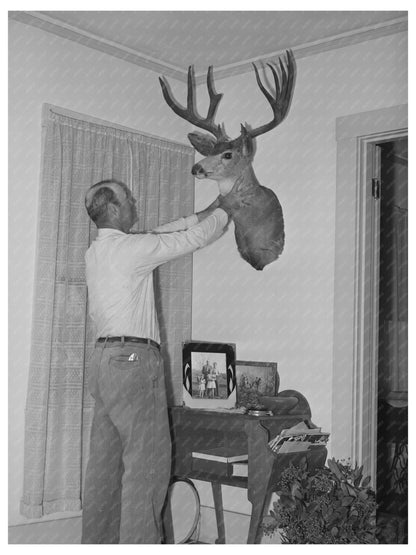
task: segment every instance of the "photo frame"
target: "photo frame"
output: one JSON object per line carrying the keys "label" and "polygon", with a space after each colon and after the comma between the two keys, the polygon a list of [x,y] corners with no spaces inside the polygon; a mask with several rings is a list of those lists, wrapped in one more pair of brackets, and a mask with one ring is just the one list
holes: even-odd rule
{"label": "photo frame", "polygon": [[236,384],[235,369],[236,351],[235,344],[203,341],[189,341],[183,343],[183,401],[184,405],[194,408],[214,409],[219,408],[233,408],[236,404]]}
{"label": "photo frame", "polygon": [[242,361],[236,361],[236,403],[237,407],[255,407],[261,404],[258,399],[263,396],[276,396],[278,393],[280,381],[276,362]]}

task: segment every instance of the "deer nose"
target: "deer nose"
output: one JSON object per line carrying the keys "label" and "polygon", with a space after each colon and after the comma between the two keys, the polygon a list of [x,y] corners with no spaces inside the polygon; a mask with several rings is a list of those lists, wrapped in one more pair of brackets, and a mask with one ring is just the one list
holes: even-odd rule
{"label": "deer nose", "polygon": [[192,167],[191,174],[195,176],[202,175],[206,176],[206,173],[201,164],[197,163]]}

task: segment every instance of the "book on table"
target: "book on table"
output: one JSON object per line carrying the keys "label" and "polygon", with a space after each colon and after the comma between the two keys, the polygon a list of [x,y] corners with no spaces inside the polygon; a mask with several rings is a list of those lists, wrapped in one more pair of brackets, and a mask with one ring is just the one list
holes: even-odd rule
{"label": "book on table", "polygon": [[192,470],[200,473],[217,475],[231,477],[248,477],[248,461],[244,461],[235,463],[228,463],[204,459],[193,458],[192,463]]}
{"label": "book on table", "polygon": [[312,428],[304,421],[303,421],[288,429],[284,429],[273,439],[268,444],[274,453],[291,453],[309,450],[314,448],[318,448],[327,444],[330,434],[327,432],[323,432],[321,428]]}
{"label": "book on table", "polygon": [[244,477],[248,477],[248,461],[241,461],[243,462],[233,463],[232,466],[232,476]]}
{"label": "book on table", "polygon": [[200,459],[219,462],[229,464],[227,463],[232,463],[244,461],[248,461],[248,452],[244,449],[230,448],[226,446],[221,446],[219,447],[203,450],[192,452],[192,457],[195,459]]}

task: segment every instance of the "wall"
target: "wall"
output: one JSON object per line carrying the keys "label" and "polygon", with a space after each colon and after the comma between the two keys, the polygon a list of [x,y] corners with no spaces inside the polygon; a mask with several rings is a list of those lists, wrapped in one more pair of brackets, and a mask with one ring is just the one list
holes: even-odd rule
{"label": "wall", "polygon": [[[286,245],[282,258],[262,272],[256,272],[238,257],[231,229],[219,242],[194,255],[193,339],[236,342],[238,359],[278,362],[282,389],[298,389],[310,401],[314,422],[331,430],[331,393],[337,385],[332,383],[332,345],[335,183],[336,167],[335,119],[340,116],[405,103],[407,99],[407,33],[390,36],[298,60],[296,89],[289,117],[279,128],[259,138],[254,168],[261,183],[275,190],[282,204],[286,223]],[[157,74],[13,21],[10,25],[9,166],[10,177],[9,198],[9,292],[10,296],[9,327],[9,451],[10,525],[27,521],[17,514],[22,482],[24,411],[29,359],[40,158],[40,120],[42,103],[48,102],[149,133],[184,142],[190,127],[172,114],[161,99]],[[246,74],[218,81],[217,90],[225,93],[218,114],[218,121],[225,120],[228,134],[238,134],[240,121],[256,126],[270,119],[270,110],[255,83],[254,76]],[[248,513],[250,508],[244,491],[227,488],[224,497],[225,509]],[[196,209],[203,207],[217,195],[215,183],[197,181],[196,186]],[[199,483],[203,503],[212,506],[210,491]],[[172,83],[178,98],[184,98],[184,83]],[[201,113],[207,94],[200,89]]]}
{"label": "wall", "polygon": [[[314,422],[331,431],[331,397],[333,389],[343,386],[332,382],[334,242],[336,165],[335,119],[340,116],[399,104],[407,102],[407,83],[406,34],[401,34],[328,52],[298,60],[296,88],[289,116],[279,128],[259,138],[254,165],[257,176],[261,183],[274,189],[283,206],[286,228],[286,246],[281,258],[262,273],[254,270],[239,258],[230,233],[219,245],[212,245],[195,259],[194,274],[193,338],[233,341],[237,344],[237,357],[243,360],[277,361],[281,382],[280,389],[295,389],[301,391],[310,403]],[[237,134],[240,121],[246,121],[255,126],[268,120],[270,116],[267,106],[251,75],[242,75],[218,82],[217,90],[225,93],[219,112],[219,121],[226,113],[227,132]],[[233,490],[233,498],[224,502],[231,507],[243,506],[246,502],[241,491]],[[197,200],[202,206],[207,199],[202,182],[196,182]],[[347,450],[341,455],[346,458],[351,454]],[[340,449],[333,445],[338,457]]]}

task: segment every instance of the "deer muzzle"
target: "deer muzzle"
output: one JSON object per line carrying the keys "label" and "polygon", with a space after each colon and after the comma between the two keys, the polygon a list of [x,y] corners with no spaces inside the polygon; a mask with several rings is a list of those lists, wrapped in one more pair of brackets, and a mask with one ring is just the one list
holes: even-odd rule
{"label": "deer muzzle", "polygon": [[206,178],[208,175],[206,171],[200,163],[198,163],[193,166],[191,171],[192,175],[193,175],[200,179]]}

